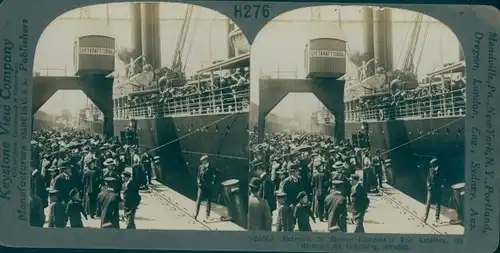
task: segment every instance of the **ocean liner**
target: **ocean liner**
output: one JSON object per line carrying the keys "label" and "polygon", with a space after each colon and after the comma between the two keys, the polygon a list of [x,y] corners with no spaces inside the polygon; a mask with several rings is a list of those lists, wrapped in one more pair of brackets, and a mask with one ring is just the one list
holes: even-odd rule
{"label": "ocean liner", "polygon": [[386,9],[383,20],[387,21],[368,24],[364,31],[372,29],[376,32],[373,37],[384,38],[376,43],[368,41],[366,45],[374,45],[373,50],[366,51],[375,57],[360,66],[358,73],[359,79],[346,81],[345,99],[345,136],[360,148],[369,147],[374,151],[379,151],[383,156],[392,160],[392,167],[387,170],[388,183],[420,201],[425,201],[427,169],[432,158],[438,159],[446,181],[446,192],[443,197],[445,204],[451,193],[450,185],[464,182],[465,138],[464,134],[465,120],[465,79],[464,74],[465,64],[462,53],[457,51],[457,62],[444,64],[427,75],[421,80],[417,80],[415,62],[419,61],[413,57],[420,54],[416,48],[417,42],[425,39],[425,30],[422,13],[417,15],[409,37],[409,46],[404,58],[402,70],[392,70],[392,45],[390,12]]}
{"label": "ocean liner", "polygon": [[[160,50],[158,4],[148,4],[147,11],[142,10],[137,4],[131,4],[131,22],[132,50],[118,50],[118,56],[127,66],[126,78],[115,77],[114,112],[114,134],[123,138],[131,135],[135,136],[142,150],[148,149],[156,156],[160,157],[162,168],[156,171],[157,179],[182,194],[191,198],[196,198],[196,176],[201,156],[208,155],[211,163],[219,170],[220,182],[229,179],[239,179],[242,185],[247,181],[248,165],[248,153],[249,69],[249,46],[242,32],[228,20],[227,29],[228,60],[212,62],[210,66],[199,70],[191,77],[186,77],[182,60],[188,32],[196,19],[193,13],[200,7],[189,6],[186,11],[170,67],[165,67],[160,64]],[[93,113],[93,119],[87,123],[97,134],[103,127],[98,113]],[[221,190],[214,199],[221,204]],[[141,22],[147,22],[148,26],[143,25],[141,30]],[[244,192],[246,187],[241,187]]]}

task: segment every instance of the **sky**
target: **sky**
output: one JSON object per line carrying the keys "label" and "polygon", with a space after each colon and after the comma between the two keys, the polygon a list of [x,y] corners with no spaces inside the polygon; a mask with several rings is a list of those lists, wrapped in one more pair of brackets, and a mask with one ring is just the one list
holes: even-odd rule
{"label": "sky", "polygon": [[[281,15],[270,22],[260,31],[252,46],[251,57],[251,102],[258,103],[258,79],[262,75],[286,78],[305,78],[304,60],[304,49],[310,37],[342,37],[347,41],[350,49],[362,51],[363,45],[362,25],[360,7],[341,7],[332,5],[320,7],[294,10]],[[116,39],[117,47],[131,47],[130,35],[129,4],[109,4],[110,24],[106,20],[106,5],[89,7],[85,13],[78,9],[64,14],[47,27],[40,39],[36,49],[34,69],[42,75],[73,75],[73,42],[78,35],[96,32],[109,34]],[[188,57],[186,70],[188,75],[212,61],[227,59],[227,18],[217,12],[200,7],[199,17],[188,36],[187,43],[191,43],[191,52]],[[452,31],[446,26],[438,21],[426,16],[423,21],[429,24],[427,38],[417,43],[417,52],[423,51],[417,73],[421,77],[444,63],[458,61],[459,43]],[[162,64],[169,66],[187,5],[174,3],[161,3],[160,8],[161,24],[160,24]],[[406,39],[408,33],[414,24],[415,12],[393,9],[393,38],[394,64],[399,67],[403,53],[407,46]],[[272,112],[285,117],[291,117],[297,114],[308,114],[312,109],[316,110],[319,106],[317,99],[311,94],[288,95]],[[40,110],[52,113],[60,113],[61,104],[73,104],[71,110],[75,112],[87,104],[87,100],[81,91],[65,91],[55,95]],[[117,61],[117,72],[123,72],[123,64]],[[355,68],[348,64],[348,74]],[[80,19],[81,15],[87,16],[92,19]],[[341,19],[339,23],[339,12]]]}

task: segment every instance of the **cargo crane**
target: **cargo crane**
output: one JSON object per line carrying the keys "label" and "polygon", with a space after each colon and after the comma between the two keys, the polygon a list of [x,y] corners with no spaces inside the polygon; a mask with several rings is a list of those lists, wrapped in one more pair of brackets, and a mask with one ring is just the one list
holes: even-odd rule
{"label": "cargo crane", "polygon": [[[199,16],[199,7],[189,5],[186,10],[186,11],[181,29],[176,45],[170,68],[165,68],[165,75],[160,79],[160,83],[161,82],[165,81],[169,87],[176,87],[185,85],[187,81],[186,82],[185,70],[186,66],[183,64],[183,60],[184,51],[186,48],[186,42],[188,33],[190,30],[194,8],[197,12],[196,17],[197,20]],[[184,59],[184,62],[186,62],[189,55],[192,43],[189,43],[189,46],[187,50],[186,59]],[[193,30],[197,26],[196,22],[195,22]]]}
{"label": "cargo crane", "polygon": [[[428,33],[429,23],[422,29],[423,20],[424,16],[419,12],[414,19],[414,25],[410,31],[409,31],[405,41],[409,39],[408,43],[408,47],[399,57],[398,61],[402,58],[401,69],[399,70],[394,70],[390,75],[392,78],[390,85],[391,92],[394,93],[398,91],[403,89],[414,88],[418,86],[418,82],[417,73]],[[417,46],[422,36],[422,45],[418,53],[417,51]]]}

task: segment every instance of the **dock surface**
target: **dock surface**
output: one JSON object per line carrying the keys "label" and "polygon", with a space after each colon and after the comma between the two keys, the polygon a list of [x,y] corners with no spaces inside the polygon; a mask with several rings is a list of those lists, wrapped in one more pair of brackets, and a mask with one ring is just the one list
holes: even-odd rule
{"label": "dock surface", "polygon": [[[408,234],[441,234],[460,235],[464,233],[464,227],[460,225],[450,225],[450,219],[441,214],[439,225],[435,223],[435,206],[431,207],[427,224],[423,224],[422,220],[425,213],[425,205],[410,197],[389,185],[384,184],[380,192],[375,194],[368,194],[370,201],[369,207],[365,216],[364,227],[366,233],[385,233]],[[310,222],[313,232],[327,232],[328,226],[326,220],[321,223],[318,219],[316,223]],[[352,233],[355,228],[354,223],[348,222],[347,233]],[[277,214],[273,214],[273,219],[276,219]],[[348,217],[353,217],[350,212]],[[274,224],[273,231],[276,229]],[[276,220],[272,223],[276,224]]]}
{"label": "dock surface", "polygon": [[[142,199],[136,214],[135,223],[137,229],[172,230],[195,230],[214,231],[218,230],[229,231],[244,231],[244,229],[233,223],[228,221],[221,221],[220,216],[214,212],[211,213],[210,219],[206,220],[205,215],[206,211],[204,203],[201,207],[198,220],[194,219],[195,203],[196,202],[155,181],[151,187],[147,190],[141,190],[140,192]],[[82,217],[85,228],[100,228],[100,218],[86,220]],[[120,222],[120,228],[123,229],[127,226],[122,219]],[[48,207],[45,210],[46,217],[48,217]],[[120,213],[123,214],[123,209]],[[48,227],[46,222],[45,227]]]}

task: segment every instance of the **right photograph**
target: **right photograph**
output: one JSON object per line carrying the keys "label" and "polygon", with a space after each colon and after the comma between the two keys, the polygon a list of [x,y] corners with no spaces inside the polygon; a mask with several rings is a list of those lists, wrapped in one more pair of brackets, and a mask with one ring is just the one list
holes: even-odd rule
{"label": "right photograph", "polygon": [[364,6],[335,6],[331,5],[297,9],[283,14],[272,20],[259,32],[251,48],[250,114],[249,123],[250,145],[248,229],[268,231],[305,231],[343,233],[383,233],[460,235],[464,233],[463,218],[465,187],[465,144],[466,86],[465,63],[461,45],[452,30],[438,20],[424,14],[401,9]]}

